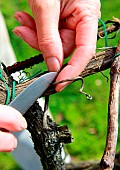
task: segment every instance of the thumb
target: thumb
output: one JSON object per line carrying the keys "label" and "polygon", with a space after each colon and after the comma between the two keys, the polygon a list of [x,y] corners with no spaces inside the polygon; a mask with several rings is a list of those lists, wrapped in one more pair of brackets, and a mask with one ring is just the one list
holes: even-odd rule
{"label": "thumb", "polygon": [[31,1],[29,0],[30,5],[32,9],[34,17],[36,23],[37,33],[38,42],[40,51],[43,53],[43,56],[46,63],[49,71],[57,71],[61,68],[63,60],[63,51],[62,44],[58,29],[59,20],[60,10],[60,2],[58,1],[51,1],[45,0],[43,4],[42,0],[35,0],[30,3]]}

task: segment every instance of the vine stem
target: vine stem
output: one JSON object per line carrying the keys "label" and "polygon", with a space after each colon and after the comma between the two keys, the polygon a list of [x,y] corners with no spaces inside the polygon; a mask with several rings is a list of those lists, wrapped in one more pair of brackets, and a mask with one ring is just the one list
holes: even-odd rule
{"label": "vine stem", "polygon": [[[111,67],[110,74],[110,94],[109,98],[108,113],[108,130],[107,134],[106,145],[103,156],[101,160],[100,167],[101,170],[112,170],[114,166],[114,162],[116,149],[117,140],[118,132],[118,112],[119,98],[120,80],[120,55],[116,58],[115,58]],[[117,49],[116,50],[116,54],[120,52],[120,40],[119,40]]]}
{"label": "vine stem", "polygon": [[[116,48],[110,48],[112,49],[108,49],[101,52],[96,53],[95,57],[94,55],[93,57],[88,64],[84,70],[79,76],[83,78],[99,72],[101,72],[105,70],[110,68],[114,57],[115,56]],[[34,81],[40,76],[43,74],[47,73],[45,72],[41,74],[40,74],[33,78],[29,80],[23,82],[19,84],[16,84],[15,93],[16,96],[22,92],[26,87]],[[1,81],[0,92],[1,90],[0,97],[0,102],[1,104],[5,104],[6,94],[6,90],[4,89],[4,85]],[[54,81],[52,85],[51,83],[51,86],[47,89],[43,95],[44,98],[47,95],[51,95],[57,92],[55,90],[55,86]],[[12,87],[9,82],[9,86],[10,92],[12,95]],[[8,77],[4,79],[6,79],[6,82],[8,82]],[[4,68],[4,72],[6,72],[5,70]]]}

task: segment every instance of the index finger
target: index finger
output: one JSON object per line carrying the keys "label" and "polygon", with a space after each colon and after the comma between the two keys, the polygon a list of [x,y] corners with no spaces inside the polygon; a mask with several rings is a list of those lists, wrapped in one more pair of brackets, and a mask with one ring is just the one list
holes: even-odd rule
{"label": "index finger", "polygon": [[[79,75],[83,71],[85,67],[88,63],[89,61],[93,56],[95,52],[96,46],[97,37],[98,25],[98,20],[97,16],[93,18],[93,16],[90,20],[89,16],[87,16],[83,18],[83,20],[78,23],[76,29],[76,48],[73,54],[71,59],[69,61],[67,66],[61,71],[56,80],[56,81],[60,81],[62,80],[74,78]],[[57,84],[56,89],[57,91],[61,91],[68,83]]]}

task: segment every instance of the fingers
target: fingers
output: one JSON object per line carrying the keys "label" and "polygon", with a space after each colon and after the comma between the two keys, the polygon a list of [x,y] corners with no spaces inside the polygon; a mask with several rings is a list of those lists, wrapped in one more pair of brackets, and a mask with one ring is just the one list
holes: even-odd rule
{"label": "fingers", "polygon": [[9,132],[4,132],[0,131],[0,152],[10,152],[14,150],[17,146],[17,140],[15,136]]}
{"label": "fingers", "polygon": [[19,26],[15,28],[14,27],[13,33],[20,38],[25,41],[28,45],[37,50],[40,51],[38,43],[37,35],[36,31],[26,26]]}
{"label": "fingers", "polygon": [[[35,22],[34,22],[32,17],[28,14],[24,12],[16,12],[15,15],[16,20],[23,26],[20,26],[16,27],[13,31],[15,35],[16,35],[23,40],[29,45],[33,48],[40,51],[38,43],[36,28],[34,25],[35,25]],[[72,52],[75,48],[75,31],[74,31],[67,29],[61,29],[59,32],[62,43],[63,49],[64,57],[68,57]]]}
{"label": "fingers", "polygon": [[[60,81],[65,79],[74,78],[80,74],[84,69],[87,64],[92,57],[95,52],[96,46],[97,35],[98,21],[98,17],[96,16],[91,17],[87,15],[83,15],[87,17],[82,18],[78,24],[77,23],[76,30],[76,48],[75,52],[74,52],[72,57],[68,63],[67,67],[62,70],[58,76],[57,80],[55,81]],[[63,84],[58,84],[56,87],[56,91],[60,91],[64,88],[65,88],[68,83],[61,83]]]}
{"label": "fingers", "polygon": [[21,11],[19,11],[15,13],[14,16],[15,18],[21,25],[26,26],[36,31],[36,25],[34,20],[28,13]]}
{"label": "fingers", "polygon": [[39,48],[37,36],[36,27],[34,19],[28,14],[22,11],[18,11],[20,12],[16,12],[14,16],[15,18],[22,26],[17,26],[19,27],[14,28],[13,33],[26,42],[28,45],[37,50],[41,50]]}
{"label": "fingers", "polygon": [[75,38],[76,34],[75,31],[74,31],[67,29],[61,29],[60,31],[60,35],[62,42],[63,47],[64,57],[65,58],[71,55],[71,54],[75,48]]}
{"label": "fingers", "polygon": [[26,128],[27,128],[27,123],[26,121],[19,112],[11,107],[3,105],[0,105],[0,152],[9,152],[14,150],[17,146],[17,141],[16,137],[9,131],[20,131]]}
{"label": "fingers", "polygon": [[[40,51],[38,43],[37,34],[35,31],[28,27],[24,26],[17,26],[19,27],[14,28],[13,33],[20,38],[25,41],[28,45],[37,50]],[[60,36],[62,41],[63,49],[64,56],[65,58],[69,56],[72,53],[75,48],[75,32],[70,30],[69,30],[64,29],[60,30]]]}
{"label": "fingers", "polygon": [[[83,70],[95,52],[97,35],[98,19],[100,11],[100,4],[99,0],[90,0],[88,4],[86,4],[86,1],[66,1],[66,6],[63,2],[62,9],[62,14],[60,14],[60,1],[54,1],[56,0],[51,1],[45,0],[43,4],[41,0],[29,0],[29,3],[32,9],[36,25],[36,30],[30,26],[31,24],[26,22],[28,21],[24,18],[30,17],[25,14],[21,23],[25,27],[18,27],[14,30],[16,34],[34,48],[39,50],[43,52],[44,59],[48,67],[49,71],[57,71],[61,68],[63,60],[63,54],[66,56],[70,55],[76,46],[76,48],[72,57],[68,63],[67,67],[62,70],[58,76],[56,82],[64,79],[73,78],[79,75]],[[56,86],[56,91],[61,91],[68,83],[63,83],[65,84],[60,84]],[[58,24],[60,17],[64,22],[60,23],[62,30],[58,31]],[[33,20],[30,21],[33,22]],[[37,29],[37,34],[36,32]]]}
{"label": "fingers", "polygon": [[1,105],[0,106],[0,128],[2,128],[12,131],[20,131],[26,128],[27,128],[27,123],[25,119],[21,114],[22,113],[20,113],[16,110],[9,106]]}
{"label": "fingers", "polygon": [[60,11],[60,1],[51,1],[45,0],[43,4],[43,1],[41,0],[37,0],[35,1],[29,0],[30,5],[32,9],[34,17],[36,24],[38,40],[39,47],[42,52],[49,71],[57,71],[61,68],[63,61],[63,51],[61,39],[58,31],[58,27]]}

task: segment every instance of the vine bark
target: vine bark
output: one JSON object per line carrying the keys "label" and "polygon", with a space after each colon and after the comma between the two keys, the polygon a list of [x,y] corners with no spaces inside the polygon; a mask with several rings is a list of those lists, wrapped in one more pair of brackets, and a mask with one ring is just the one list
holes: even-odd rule
{"label": "vine bark", "polygon": [[[61,149],[62,145],[68,143],[72,142],[72,136],[69,129],[65,126],[59,126],[48,116],[46,117],[46,121],[48,128],[44,128],[43,116],[44,118],[44,112],[36,101],[34,104],[24,115],[27,121],[28,125],[28,129],[30,132],[34,143],[34,147],[39,156],[40,156],[43,167],[43,169],[47,170],[51,169],[56,170],[62,170],[66,169],[71,170],[75,169],[94,170],[98,170],[100,165],[99,166],[99,162],[89,162],[78,164],[74,164],[64,165],[64,162],[61,157]],[[106,147],[101,162],[101,170],[109,170],[113,169],[114,163],[115,151],[117,138],[118,118],[118,101],[119,85],[120,61],[120,57],[114,59],[116,53],[120,52],[120,41],[117,48],[113,47],[98,53],[92,58],[84,70],[80,75],[83,78],[91,75],[105,70],[111,68],[111,87],[109,104],[109,108],[108,127],[108,133],[106,143]],[[1,69],[2,71],[0,75],[0,90],[1,91],[0,96],[0,104],[5,104],[8,96],[8,91],[10,96],[10,101],[12,100],[13,86],[13,80],[10,74],[22,69],[30,67],[31,63],[36,64],[43,61],[43,58],[38,55],[34,57],[29,60],[14,64],[13,66],[6,67],[1,62]],[[106,24],[111,23],[113,24],[109,26],[106,29],[108,33],[115,32],[120,29],[120,24],[119,20],[115,19],[115,21],[107,21]],[[16,95],[20,94],[30,83],[34,81],[37,77],[32,79],[16,85]],[[54,82],[45,92],[43,95],[45,97],[56,93],[55,88]],[[120,153],[117,153],[115,161],[115,170],[120,169]],[[104,31],[100,28],[98,34],[98,39],[104,36]],[[41,73],[43,74],[47,72]],[[41,76],[40,74],[37,76]],[[6,91],[6,87],[8,88]]]}

